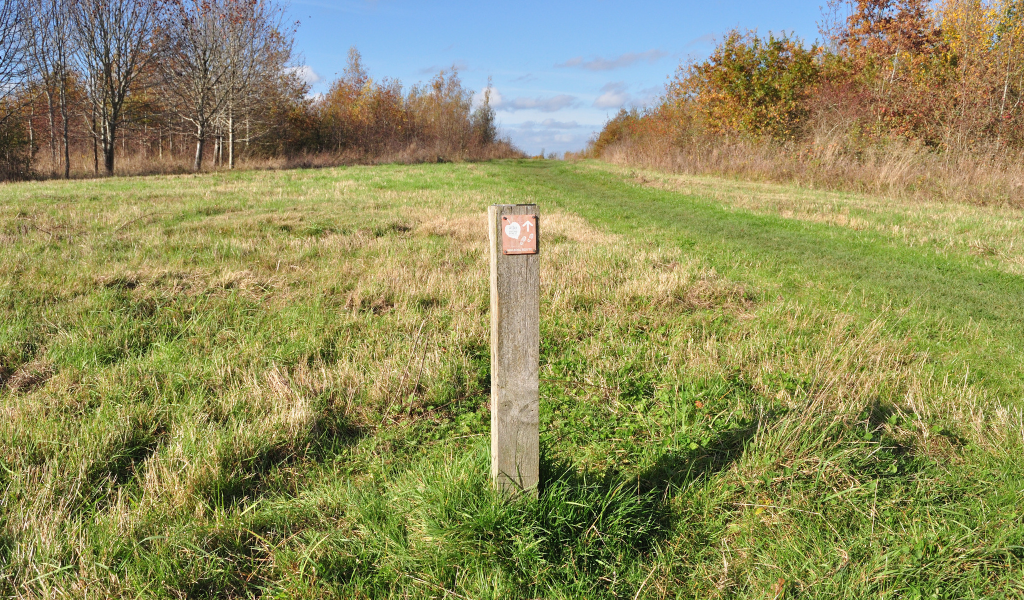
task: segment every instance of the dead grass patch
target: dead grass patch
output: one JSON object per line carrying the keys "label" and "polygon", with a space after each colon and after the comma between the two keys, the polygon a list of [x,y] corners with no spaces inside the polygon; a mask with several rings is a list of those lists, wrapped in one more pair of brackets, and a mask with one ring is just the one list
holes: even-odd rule
{"label": "dead grass patch", "polygon": [[14,393],[28,393],[44,385],[55,373],[55,367],[44,358],[31,361],[20,366],[6,380],[6,386]]}

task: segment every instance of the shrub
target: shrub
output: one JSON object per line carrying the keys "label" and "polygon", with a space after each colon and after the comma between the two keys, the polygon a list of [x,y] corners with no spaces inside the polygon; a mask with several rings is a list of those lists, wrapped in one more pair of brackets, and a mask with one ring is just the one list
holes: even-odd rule
{"label": "shrub", "polygon": [[713,132],[734,132],[783,139],[792,139],[807,115],[806,100],[819,75],[819,66],[815,59],[817,47],[806,49],[798,39],[770,34],[765,40],[750,32],[731,31],[709,59],[680,70],[669,87],[667,102],[678,104],[692,102],[703,115],[706,127]]}

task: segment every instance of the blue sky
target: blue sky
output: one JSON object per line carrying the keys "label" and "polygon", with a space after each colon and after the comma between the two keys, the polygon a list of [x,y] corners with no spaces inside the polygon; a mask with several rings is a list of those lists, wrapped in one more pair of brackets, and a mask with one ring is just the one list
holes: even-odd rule
{"label": "blue sky", "polygon": [[622,106],[641,105],[660,95],[667,80],[684,60],[708,56],[716,39],[731,28],[794,32],[810,43],[816,38],[822,0],[756,1],[744,0],[709,0],[702,2],[671,2],[603,0],[584,2],[535,1],[497,2],[382,0],[291,0],[290,17],[300,22],[296,43],[315,93],[323,91],[345,68],[349,46],[357,46],[372,77],[395,77],[407,86],[427,80],[441,68],[456,66],[467,89],[484,90],[491,76],[501,130],[528,153],[578,150]]}

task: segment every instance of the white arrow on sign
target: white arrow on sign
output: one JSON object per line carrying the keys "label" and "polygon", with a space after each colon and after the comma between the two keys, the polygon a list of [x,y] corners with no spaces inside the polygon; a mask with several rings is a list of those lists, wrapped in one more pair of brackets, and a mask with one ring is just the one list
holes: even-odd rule
{"label": "white arrow on sign", "polygon": [[529,232],[529,228],[533,227],[533,225],[530,221],[526,221],[523,226],[527,229],[527,232]]}

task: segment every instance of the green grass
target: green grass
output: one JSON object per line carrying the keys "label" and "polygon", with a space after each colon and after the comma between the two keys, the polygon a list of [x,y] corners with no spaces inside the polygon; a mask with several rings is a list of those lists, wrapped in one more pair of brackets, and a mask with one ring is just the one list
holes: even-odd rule
{"label": "green grass", "polygon": [[[1020,211],[959,205],[894,204],[883,199],[708,178],[683,179],[586,162],[516,161],[15,184],[0,188],[0,596],[375,598],[1024,598],[1024,277],[1021,272]],[[501,498],[488,484],[489,385],[486,206],[506,202],[537,202],[542,211],[541,488],[538,497]]]}

